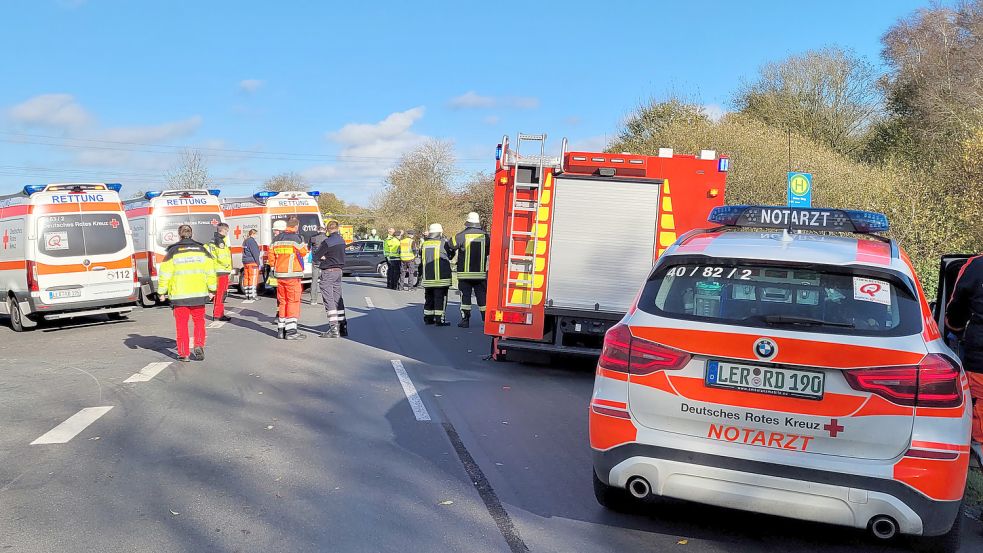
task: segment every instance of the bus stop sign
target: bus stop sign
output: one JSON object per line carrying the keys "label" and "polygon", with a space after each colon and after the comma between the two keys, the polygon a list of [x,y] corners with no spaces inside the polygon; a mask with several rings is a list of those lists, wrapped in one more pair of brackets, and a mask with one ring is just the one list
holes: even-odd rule
{"label": "bus stop sign", "polygon": [[788,207],[794,207],[807,208],[812,206],[812,175],[809,173],[795,172],[788,172]]}

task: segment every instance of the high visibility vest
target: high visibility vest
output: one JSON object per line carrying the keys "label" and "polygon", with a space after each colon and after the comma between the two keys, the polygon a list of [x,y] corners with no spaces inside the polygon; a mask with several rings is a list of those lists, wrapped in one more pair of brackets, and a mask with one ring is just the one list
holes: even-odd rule
{"label": "high visibility vest", "polygon": [[268,262],[273,274],[277,279],[288,278],[302,278],[304,274],[304,261],[308,252],[305,239],[295,232],[289,230],[280,234],[270,246],[268,256]]}
{"label": "high visibility vest", "polygon": [[216,272],[219,276],[232,273],[232,257],[228,236],[224,237],[221,245],[214,244],[214,241],[205,244],[207,250],[214,260]]}
{"label": "high visibility vest", "polygon": [[413,240],[410,238],[403,238],[400,242],[399,257],[401,261],[407,262],[412,261],[416,258],[413,249]]}
{"label": "high visibility vest", "polygon": [[203,245],[190,239],[183,239],[169,248],[158,270],[158,294],[169,296],[172,306],[188,306],[205,305],[209,292],[216,292],[217,282],[214,260]]}
{"label": "high visibility vest", "polygon": [[489,253],[489,238],[487,232],[477,227],[468,227],[455,236],[451,243],[456,255],[457,275],[459,279],[472,280],[481,280],[487,278],[487,261]]}
{"label": "high visibility vest", "polygon": [[400,254],[401,244],[400,240],[392,236],[388,236],[385,240],[383,246],[384,255],[387,260],[395,260],[400,258]]}
{"label": "high visibility vest", "polygon": [[449,287],[452,282],[451,266],[449,257],[452,251],[449,243],[446,239],[441,238],[437,239],[429,239],[423,242],[421,255],[423,266],[422,274],[424,287]]}

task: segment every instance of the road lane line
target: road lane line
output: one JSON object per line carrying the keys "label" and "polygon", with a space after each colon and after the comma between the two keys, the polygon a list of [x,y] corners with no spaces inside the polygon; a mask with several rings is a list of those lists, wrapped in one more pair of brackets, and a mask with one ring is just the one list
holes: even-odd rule
{"label": "road lane line", "polygon": [[400,360],[390,360],[415,416],[418,421],[430,421],[431,417],[418,394],[416,389]]}
{"label": "road lane line", "polygon": [[372,308],[374,308],[375,307],[373,302],[371,298],[369,297],[364,297],[367,307]]}
{"label": "road lane line", "polygon": [[221,328],[225,325],[226,321],[213,321],[208,324],[206,328],[213,329]]}
{"label": "road lane line", "polygon": [[110,406],[103,406],[101,407],[92,407],[83,409],[34,441],[29,445],[57,444],[66,443],[72,439],[114,407]]}
{"label": "road lane line", "polygon": [[137,373],[134,374],[122,382],[126,383],[145,382],[149,381],[165,368],[171,364],[171,362],[155,362],[147,365]]}

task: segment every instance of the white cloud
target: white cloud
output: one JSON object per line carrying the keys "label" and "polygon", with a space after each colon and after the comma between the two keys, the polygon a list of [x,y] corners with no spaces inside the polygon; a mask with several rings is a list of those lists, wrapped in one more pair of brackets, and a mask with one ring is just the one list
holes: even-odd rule
{"label": "white cloud", "polygon": [[342,146],[341,156],[378,157],[392,158],[409,150],[423,142],[427,138],[410,131],[413,124],[424,116],[425,109],[422,105],[405,111],[393,113],[381,121],[372,124],[350,123],[338,130],[327,134],[328,139]]}
{"label": "white cloud", "polygon": [[86,126],[93,122],[93,117],[69,94],[41,94],[30,99],[9,109],[8,116],[13,122],[29,125],[53,128],[64,130],[75,130]]}
{"label": "white cloud", "polygon": [[721,118],[730,111],[718,104],[707,104],[703,106],[705,112],[710,119],[715,122],[720,121]]}
{"label": "white cloud", "polygon": [[239,82],[239,87],[240,91],[249,94],[256,92],[258,89],[264,85],[264,81],[257,79],[245,79]]}
{"label": "white cloud", "polygon": [[196,115],[182,120],[167,122],[156,125],[112,128],[98,133],[98,139],[117,142],[150,143],[163,142],[193,134],[201,126],[202,118]]}
{"label": "white cloud", "polygon": [[518,109],[534,109],[539,107],[540,103],[539,99],[534,97],[505,97],[483,96],[474,91],[469,91],[461,95],[453,98],[448,101],[448,106],[453,109],[489,109],[498,107]]}

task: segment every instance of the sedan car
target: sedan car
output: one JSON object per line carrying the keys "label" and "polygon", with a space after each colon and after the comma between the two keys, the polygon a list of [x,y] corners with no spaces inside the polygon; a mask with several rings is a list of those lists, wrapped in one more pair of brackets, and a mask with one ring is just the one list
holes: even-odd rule
{"label": "sedan car", "polygon": [[383,250],[383,240],[356,240],[346,248],[344,274],[373,273],[383,278],[387,275],[388,267]]}

